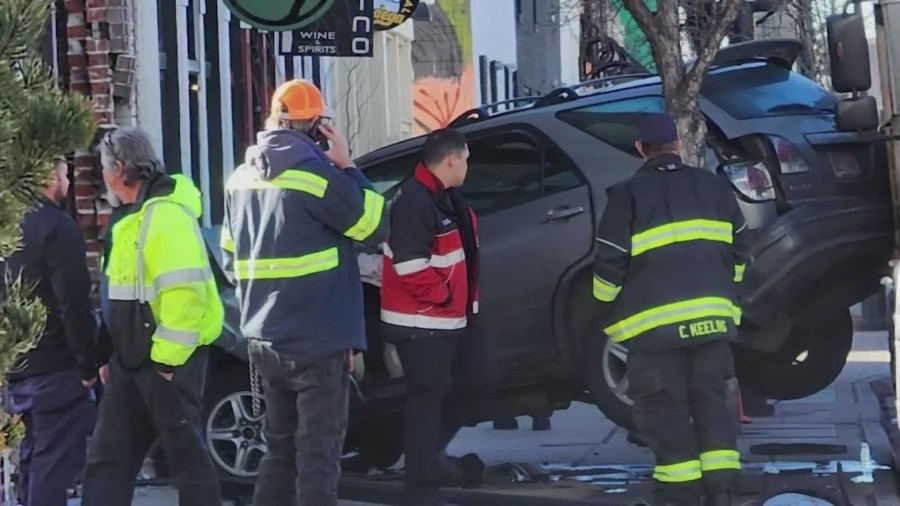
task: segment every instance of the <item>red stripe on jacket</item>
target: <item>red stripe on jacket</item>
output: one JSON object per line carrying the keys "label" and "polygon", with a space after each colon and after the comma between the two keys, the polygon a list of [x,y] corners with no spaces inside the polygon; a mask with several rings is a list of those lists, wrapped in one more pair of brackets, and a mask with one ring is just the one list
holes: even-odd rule
{"label": "red stripe on jacket", "polygon": [[[438,205],[444,191],[443,185],[421,163],[416,169],[414,178],[404,183],[391,211],[391,234],[385,245],[381,296],[382,300],[381,320],[386,323],[406,327],[446,330],[465,328],[468,323],[468,314],[477,312],[477,282],[470,286],[467,259],[459,226],[464,225]],[[476,217],[471,208],[467,208],[473,228],[472,235],[477,237]],[[468,258],[469,263],[477,264],[477,239],[474,258]]]}

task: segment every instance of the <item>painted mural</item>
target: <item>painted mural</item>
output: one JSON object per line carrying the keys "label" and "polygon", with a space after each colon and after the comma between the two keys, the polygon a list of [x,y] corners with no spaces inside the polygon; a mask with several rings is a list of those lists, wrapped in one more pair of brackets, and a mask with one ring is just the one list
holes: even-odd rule
{"label": "painted mural", "polygon": [[475,106],[475,86],[472,53],[471,19],[470,0],[422,0],[430,14],[427,19],[416,18],[414,28],[414,41],[412,47],[412,55],[414,75],[413,92],[413,135],[420,135],[445,126],[462,113]]}
{"label": "painted mural", "polygon": [[[621,0],[611,0],[612,11],[617,13],[616,20],[617,28],[621,30],[621,38],[620,42],[622,46],[634,59],[640,63],[651,72],[655,72],[655,64],[650,46],[646,36],[632,16],[624,7]],[[652,11],[656,11],[656,0],[646,0],[647,7]]]}

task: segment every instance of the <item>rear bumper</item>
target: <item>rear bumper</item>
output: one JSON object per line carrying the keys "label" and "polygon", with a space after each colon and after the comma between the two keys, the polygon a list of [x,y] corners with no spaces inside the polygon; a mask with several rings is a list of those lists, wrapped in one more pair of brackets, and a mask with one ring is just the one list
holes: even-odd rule
{"label": "rear bumper", "polygon": [[744,321],[749,327],[764,328],[786,312],[795,317],[824,308],[839,307],[846,308],[878,290],[880,277],[889,272],[888,261],[893,249],[893,221],[890,203],[842,200],[831,203],[815,204],[796,209],[780,217],[768,227],[754,232],[752,247],[753,260],[746,273],[742,286]]}

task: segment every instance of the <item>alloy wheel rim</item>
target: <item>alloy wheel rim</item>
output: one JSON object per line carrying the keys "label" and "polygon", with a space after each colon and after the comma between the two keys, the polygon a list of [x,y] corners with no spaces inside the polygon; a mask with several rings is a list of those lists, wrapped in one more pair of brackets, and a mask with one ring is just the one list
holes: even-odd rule
{"label": "alloy wheel rim", "polygon": [[627,376],[627,364],[628,350],[624,345],[607,340],[604,346],[602,360],[602,366],[604,379],[609,389],[618,400],[629,406],[633,406],[633,400],[629,397],[628,392],[629,383]]}
{"label": "alloy wheel rim", "polygon": [[264,433],[264,403],[261,402],[261,414],[255,418],[252,414],[252,392],[243,391],[234,393],[222,399],[212,410],[207,420],[206,439],[210,454],[217,466],[234,476],[243,477],[253,477],[257,475],[260,460],[267,451],[267,444]]}

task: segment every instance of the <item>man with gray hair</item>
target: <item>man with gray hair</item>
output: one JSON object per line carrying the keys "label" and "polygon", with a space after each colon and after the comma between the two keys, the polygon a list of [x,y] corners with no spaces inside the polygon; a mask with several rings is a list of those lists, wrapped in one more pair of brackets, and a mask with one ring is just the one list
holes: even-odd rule
{"label": "man with gray hair", "polygon": [[105,135],[99,147],[105,185],[125,206],[111,230],[111,243],[103,269],[107,278],[108,313],[107,322],[113,351],[97,426],[89,447],[83,506],[124,506],[132,504],[135,480],[148,449],[157,437],[162,445],[183,506],[221,505],[218,479],[200,428],[202,394],[207,370],[207,347],[221,334],[224,313],[197,221],[202,211],[200,193],[188,177],[166,174],[146,133],[136,128],[122,128]]}

